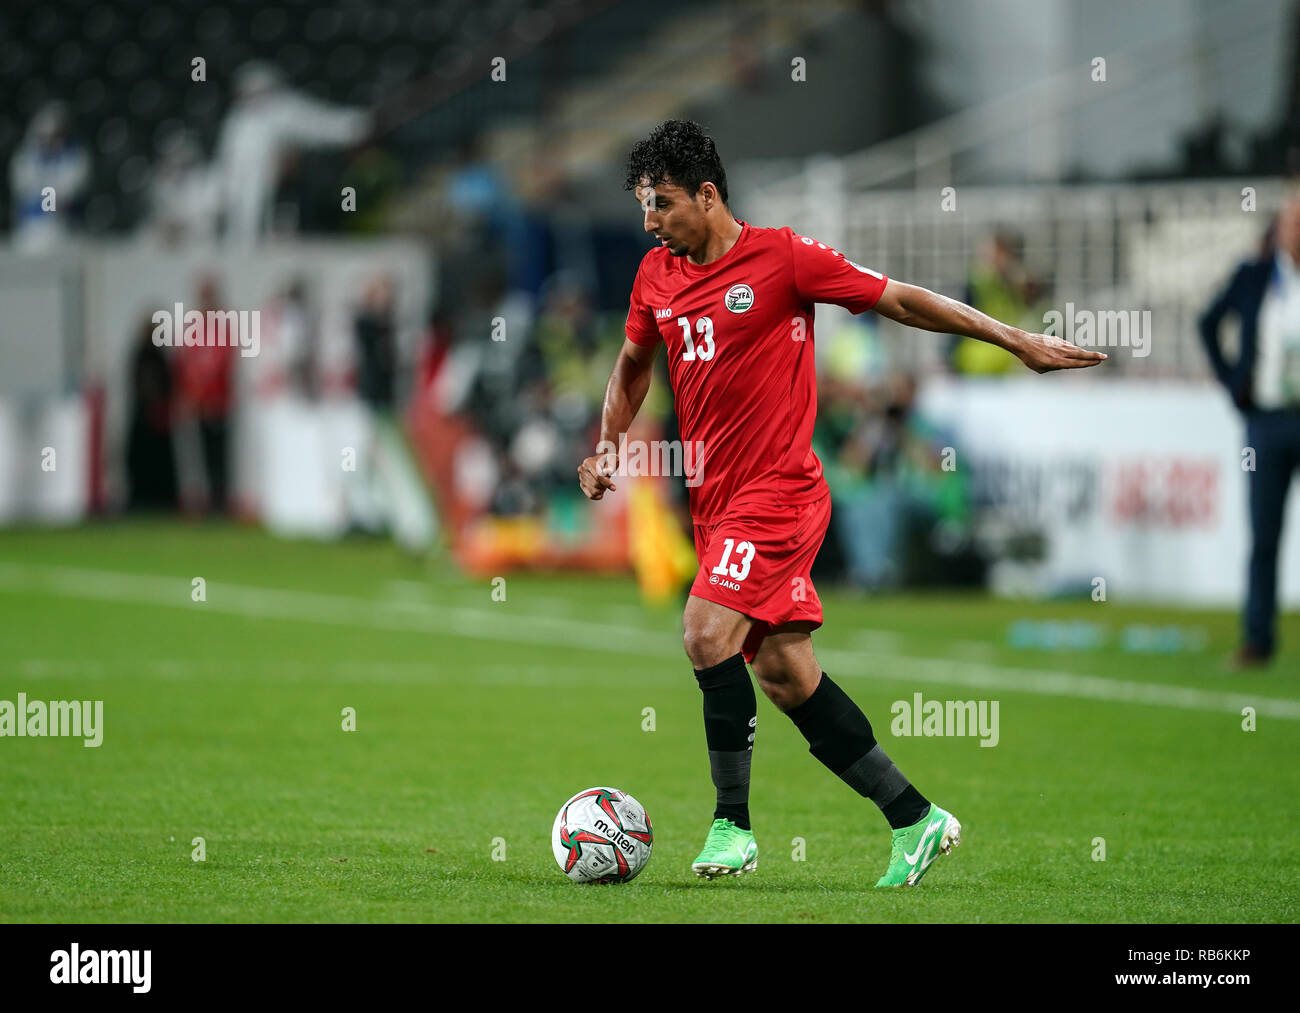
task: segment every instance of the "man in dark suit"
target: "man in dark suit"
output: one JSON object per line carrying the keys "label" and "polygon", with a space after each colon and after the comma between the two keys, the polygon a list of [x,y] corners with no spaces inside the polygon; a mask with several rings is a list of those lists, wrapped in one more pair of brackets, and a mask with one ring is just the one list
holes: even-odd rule
{"label": "man in dark suit", "polygon": [[[1268,665],[1276,650],[1277,560],[1289,485],[1300,463],[1300,197],[1290,197],[1281,210],[1258,258],[1241,264],[1224,290],[1209,306],[1200,320],[1200,331],[1214,372],[1245,417],[1247,446],[1254,451],[1254,469],[1249,472],[1249,512],[1252,536],[1242,644],[1233,661],[1238,668]],[[1220,325],[1229,313],[1240,323],[1240,351],[1234,363],[1226,359],[1220,341]]]}

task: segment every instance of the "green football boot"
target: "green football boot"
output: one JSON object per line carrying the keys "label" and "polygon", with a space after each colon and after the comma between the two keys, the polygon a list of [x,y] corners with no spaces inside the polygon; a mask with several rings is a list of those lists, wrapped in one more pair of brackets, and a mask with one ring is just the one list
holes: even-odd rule
{"label": "green football boot", "polygon": [[893,831],[890,863],[886,872],[877,883],[875,887],[914,886],[918,884],[933,861],[941,854],[947,855],[961,843],[961,826],[957,819],[932,803],[928,814],[914,825]]}
{"label": "green football boot", "polygon": [[739,829],[731,820],[715,818],[702,851],[691,867],[699,877],[710,879],[720,876],[737,875],[752,871],[756,868],[758,850],[752,831]]}

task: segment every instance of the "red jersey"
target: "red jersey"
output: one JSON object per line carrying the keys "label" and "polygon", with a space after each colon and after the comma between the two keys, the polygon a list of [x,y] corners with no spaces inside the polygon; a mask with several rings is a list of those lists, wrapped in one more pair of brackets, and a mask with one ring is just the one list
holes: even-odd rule
{"label": "red jersey", "polygon": [[234,372],[237,352],[238,334],[226,335],[234,344],[216,345],[218,335],[211,324],[205,331],[204,344],[181,345],[175,350],[174,367],[180,399],[194,409],[196,414],[205,419],[221,419],[229,415],[233,394]]}
{"label": "red jersey", "polygon": [[740,221],[742,232],[733,247],[716,261],[701,267],[658,246],[643,257],[634,283],[626,326],[627,337],[639,345],[666,344],[676,411],[684,445],[682,460],[696,466],[687,479],[694,522],[708,524],[729,509],[752,500],[793,506],[814,501],[827,493],[821,463],[810,447],[817,404],[813,338],[814,302],[831,302],[858,314],[874,307],[886,286],[886,277],[855,264],[829,246],[785,228],[759,228]]}

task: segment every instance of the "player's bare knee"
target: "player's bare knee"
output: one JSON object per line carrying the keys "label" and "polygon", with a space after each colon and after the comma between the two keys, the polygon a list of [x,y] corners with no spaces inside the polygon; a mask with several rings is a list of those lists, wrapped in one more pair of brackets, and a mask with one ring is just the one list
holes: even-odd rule
{"label": "player's bare knee", "polygon": [[749,624],[740,614],[691,596],[683,614],[684,649],[696,669],[710,668],[740,653]]}
{"label": "player's bare knee", "polygon": [[696,669],[705,669],[721,663],[739,652],[739,647],[730,643],[728,631],[719,624],[706,621],[686,622],[684,629],[684,646],[686,654]]}

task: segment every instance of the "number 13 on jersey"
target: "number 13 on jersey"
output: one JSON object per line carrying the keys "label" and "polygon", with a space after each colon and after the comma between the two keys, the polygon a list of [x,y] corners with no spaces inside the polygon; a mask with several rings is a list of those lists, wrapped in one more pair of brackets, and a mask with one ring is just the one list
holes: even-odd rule
{"label": "number 13 on jersey", "polygon": [[685,348],[682,361],[693,361],[697,360],[707,361],[713,358],[715,350],[713,321],[708,315],[697,318],[695,332],[701,339],[698,345],[693,341],[691,324],[687,317],[683,316],[676,319],[682,329]]}

